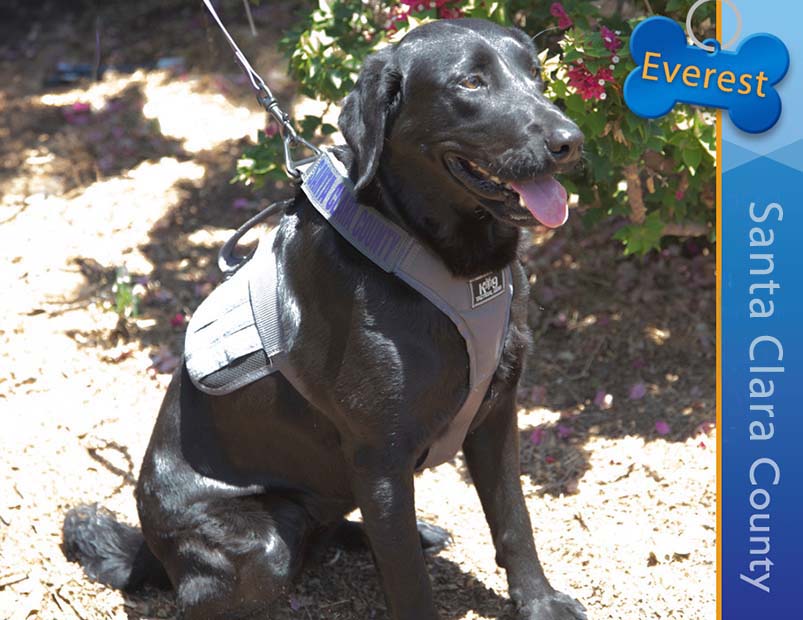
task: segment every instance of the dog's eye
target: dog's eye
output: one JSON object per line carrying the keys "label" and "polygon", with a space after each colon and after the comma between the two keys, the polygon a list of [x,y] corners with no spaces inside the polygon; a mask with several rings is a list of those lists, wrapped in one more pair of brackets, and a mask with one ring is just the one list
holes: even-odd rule
{"label": "dog's eye", "polygon": [[542,79],[541,68],[537,65],[532,65],[530,71],[532,78],[536,80]]}
{"label": "dog's eye", "polygon": [[460,82],[460,86],[467,89],[471,90],[475,90],[479,88],[484,85],[483,80],[477,75],[472,75],[465,78]]}

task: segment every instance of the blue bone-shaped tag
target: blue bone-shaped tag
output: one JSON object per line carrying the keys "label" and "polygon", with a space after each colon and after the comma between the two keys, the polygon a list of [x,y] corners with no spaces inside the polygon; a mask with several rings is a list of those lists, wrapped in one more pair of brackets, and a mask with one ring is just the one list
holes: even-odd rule
{"label": "blue bone-shaped tag", "polygon": [[637,115],[648,118],[656,118],[667,114],[677,102],[727,109],[734,125],[748,133],[762,133],[775,125],[781,115],[781,99],[774,87],[786,75],[789,65],[789,52],[781,40],[771,34],[755,34],[745,39],[735,52],[720,50],[709,52],[687,43],[684,31],[675,21],[665,17],[653,17],[642,22],[633,32],[630,43],[631,54],[638,65],[625,81],[624,96],[628,107]]}

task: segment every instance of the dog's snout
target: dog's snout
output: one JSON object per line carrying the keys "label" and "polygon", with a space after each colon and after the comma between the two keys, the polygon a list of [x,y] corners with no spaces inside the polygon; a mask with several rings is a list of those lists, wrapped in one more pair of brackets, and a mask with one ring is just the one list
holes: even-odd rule
{"label": "dog's snout", "polygon": [[575,162],[579,159],[584,141],[584,136],[576,125],[558,127],[548,135],[546,139],[546,145],[551,155],[558,164],[567,164]]}

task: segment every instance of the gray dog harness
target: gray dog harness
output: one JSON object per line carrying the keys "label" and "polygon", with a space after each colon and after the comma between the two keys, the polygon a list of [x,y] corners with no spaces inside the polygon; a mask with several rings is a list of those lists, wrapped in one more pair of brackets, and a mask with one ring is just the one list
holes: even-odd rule
{"label": "gray dog harness", "polygon": [[[398,277],[425,297],[452,320],[465,341],[470,364],[468,396],[452,422],[430,447],[421,467],[432,467],[450,460],[459,449],[483,400],[500,360],[508,324],[513,291],[510,267],[469,280],[455,277],[438,258],[407,233],[374,210],[357,202],[346,170],[331,152],[325,152],[304,171],[302,188],[313,205],[344,238],[380,268]],[[303,396],[305,391],[289,364],[279,319],[277,280],[281,268],[274,256],[275,230],[261,240],[253,256],[202,303],[188,325],[185,343],[185,361],[190,378],[201,391],[215,395],[230,393],[274,372],[281,372]]]}

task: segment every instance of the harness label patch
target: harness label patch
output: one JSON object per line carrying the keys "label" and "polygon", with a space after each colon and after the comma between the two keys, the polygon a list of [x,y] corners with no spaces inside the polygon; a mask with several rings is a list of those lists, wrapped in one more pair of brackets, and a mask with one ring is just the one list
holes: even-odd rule
{"label": "harness label patch", "polygon": [[472,308],[475,308],[494,299],[504,292],[504,275],[502,271],[496,271],[484,275],[469,281],[469,286],[471,293]]}

